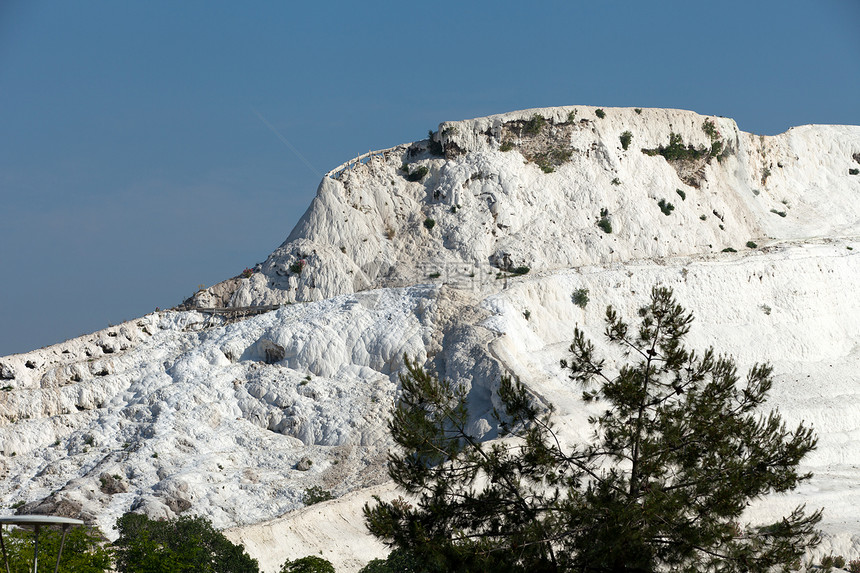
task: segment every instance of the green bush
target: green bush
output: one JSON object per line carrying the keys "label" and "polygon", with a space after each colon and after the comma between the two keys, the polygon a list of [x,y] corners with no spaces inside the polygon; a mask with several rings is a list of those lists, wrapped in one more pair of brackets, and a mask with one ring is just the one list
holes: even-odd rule
{"label": "green bush", "polygon": [[501,143],[500,147],[500,151],[505,152],[512,150],[515,146],[512,140],[506,140]]}
{"label": "green bush", "polygon": [[598,118],[602,119],[605,117],[605,113],[603,109],[599,108],[597,110],[596,108],[595,114]]}
{"label": "green bush", "polygon": [[525,135],[534,136],[538,135],[546,124],[546,121],[544,117],[538,114],[534,114],[531,119],[525,122],[523,128],[523,132]]}
{"label": "green bush", "polygon": [[705,156],[709,152],[703,148],[695,148],[691,145],[684,145],[681,135],[670,131],[670,140],[668,146],[660,146],[655,149],[641,149],[644,154],[652,156],[660,155],[669,161],[677,160],[696,160]]}
{"label": "green bush", "polygon": [[787,215],[788,214],[784,211],[780,211],[775,209],[771,209],[770,212],[778,215],[781,217],[786,217]]}
{"label": "green bush", "polygon": [[307,556],[293,561],[287,560],[282,567],[279,573],[335,573],[335,569],[329,561],[323,558],[315,556]]}
{"label": "green bush", "polygon": [[[73,527],[68,530],[64,544],[58,571],[62,573],[101,573],[112,570],[112,550],[106,546],[98,531],[87,527]],[[33,532],[20,529],[12,529],[3,533],[5,549],[9,562],[10,571],[16,572],[30,571],[32,567],[33,551]],[[53,572],[62,538],[61,530],[52,529],[41,529],[39,533],[39,561]]]}
{"label": "green bush", "polygon": [[637,115],[641,115],[642,111],[642,109],[640,108],[634,108],[634,110]]}
{"label": "green bush", "polygon": [[733,253],[737,252],[736,249],[735,249],[731,247],[727,247],[721,250],[723,251],[720,252]]}
{"label": "green bush", "polygon": [[184,516],[174,520],[150,520],[146,515],[127,513],[117,520],[116,528],[121,533],[115,543],[117,572],[126,573],[259,573],[258,561],[249,557],[242,547],[234,544],[212,527],[211,523],[205,518]]}
{"label": "green bush", "polygon": [[632,134],[629,130],[622,133],[620,137],[620,142],[624,150],[627,150],[632,140]]}
{"label": "green bush", "polygon": [[860,169],[854,168],[850,168],[849,170],[849,174],[852,175],[856,175],[860,174]]}
{"label": "green bush", "polygon": [[547,153],[548,159],[556,165],[560,165],[570,160],[573,153],[573,150],[569,148],[559,148],[557,147],[552,149]]}
{"label": "green bush", "polygon": [[443,147],[441,143],[435,139],[437,134],[431,130],[428,130],[428,138],[429,142],[428,149],[431,154],[437,156],[444,156],[444,151]]}
{"label": "green bush", "polygon": [[375,559],[371,561],[360,570],[359,573],[446,573],[447,570],[429,560],[420,559],[411,552],[401,548],[396,548],[388,555],[386,559]]}
{"label": "green bush", "polygon": [[713,141],[718,140],[720,136],[719,132],[714,122],[710,119],[706,118],[703,123],[703,130],[709,137]]}
{"label": "green bush", "polygon": [[297,274],[301,274],[303,270],[307,263],[305,259],[299,259],[291,264],[289,267],[290,272]]}
{"label": "green bush", "polygon": [[555,167],[559,166],[570,160],[573,150],[568,148],[554,147],[545,152],[534,157],[535,163],[546,173],[554,173]]}
{"label": "green bush", "polygon": [[417,182],[423,179],[427,175],[429,171],[428,167],[424,166],[419,166],[418,168],[411,172],[407,170],[407,174],[406,179],[411,182]]}
{"label": "green bush", "polygon": [[585,309],[589,301],[588,290],[587,288],[579,288],[574,291],[572,295],[572,302],[576,305],[583,309]]}
{"label": "green bush", "polygon": [[577,113],[576,109],[575,109],[568,113],[567,119],[568,123],[572,123],[575,121],[576,113]]}
{"label": "green bush", "polygon": [[606,217],[601,217],[597,223],[597,226],[604,232],[608,234],[612,233],[613,229],[610,220]]}
{"label": "green bush", "polygon": [[540,157],[536,158],[536,162],[540,169],[545,173],[554,173],[555,169],[551,163],[547,159],[544,155]]}
{"label": "green bush", "polygon": [[753,249],[757,248],[757,244],[756,243],[752,241],[748,241],[746,244],[746,247]]}
{"label": "green bush", "polygon": [[680,189],[676,189],[676,193],[681,197],[681,199],[685,201],[686,197],[686,195],[684,191]]}
{"label": "green bush", "polygon": [[325,490],[319,486],[312,486],[304,490],[303,501],[306,506],[334,499],[333,494],[329,491]]}
{"label": "green bush", "polygon": [[524,275],[530,272],[530,267],[526,266],[519,266],[511,269],[510,270],[511,273],[515,275]]}
{"label": "green bush", "polygon": [[661,199],[658,201],[658,205],[661,211],[664,215],[669,216],[675,208],[673,204],[664,200],[666,199]]}
{"label": "green bush", "polygon": [[427,217],[424,221],[423,226],[429,230],[433,229],[436,223],[434,219]]}
{"label": "green bush", "polygon": [[665,147],[659,147],[658,152],[668,160],[692,160],[699,159],[704,153],[700,150],[696,149],[691,145],[684,146],[682,135],[671,132],[670,137],[669,145]]}

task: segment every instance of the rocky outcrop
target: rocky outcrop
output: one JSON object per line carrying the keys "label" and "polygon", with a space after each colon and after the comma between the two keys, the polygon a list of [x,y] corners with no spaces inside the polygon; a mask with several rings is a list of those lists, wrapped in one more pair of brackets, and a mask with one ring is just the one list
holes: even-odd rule
{"label": "rocky outcrop", "polygon": [[[764,245],[805,238],[850,236],[860,220],[860,208],[851,198],[856,182],[847,173],[860,146],[860,127],[803,126],[770,138],[741,132],[732,120],[677,110],[606,108],[598,117],[596,108],[578,106],[530,110],[440,125],[437,136],[448,156],[436,155],[428,146],[400,146],[324,178],[314,201],[285,242],[248,278],[233,279],[194,295],[209,304],[244,306],[312,301],[373,288],[408,285],[423,281],[486,287],[500,270],[499,261],[541,272],[594,264],[605,264],[686,255],[700,255],[741,248],[749,241]],[[405,164],[411,173],[427,171],[418,181],[406,175]],[[611,234],[598,225],[601,219],[611,220]]]}

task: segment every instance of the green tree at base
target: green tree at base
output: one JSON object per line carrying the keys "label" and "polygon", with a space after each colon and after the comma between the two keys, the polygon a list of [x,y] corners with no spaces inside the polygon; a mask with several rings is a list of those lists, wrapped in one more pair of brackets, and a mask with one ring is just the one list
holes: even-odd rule
{"label": "green tree at base", "polygon": [[[70,527],[67,531],[59,566],[58,573],[102,573],[112,569],[112,554],[105,541],[97,531],[86,527]],[[3,532],[5,549],[9,560],[9,568],[12,573],[32,571],[34,545],[33,540],[33,532],[20,529],[10,529]],[[54,528],[40,528],[39,537],[39,571],[48,571],[53,572],[57,563],[57,554],[62,542],[62,532]],[[0,571],[6,572],[4,566],[0,563]]]}
{"label": "green tree at base", "polygon": [[214,529],[209,521],[201,517],[183,517],[173,520],[150,520],[146,515],[127,513],[117,520],[116,528],[120,534],[115,544],[117,570],[122,573],[259,573],[258,562],[249,557],[242,547],[232,543],[221,533]]}
{"label": "green tree at base", "polygon": [[315,556],[307,556],[294,560],[287,560],[280,569],[280,573],[336,573],[333,565],[327,560],[323,558]]}
{"label": "green tree at base", "polygon": [[681,571],[758,572],[797,569],[807,549],[817,544],[820,510],[808,514],[801,506],[774,524],[756,525],[743,524],[743,512],[750,502],[769,494],[788,491],[812,476],[796,471],[800,460],[815,447],[814,434],[802,424],[790,430],[776,412],[760,412],[773,382],[769,365],[755,365],[741,382],[734,361],[709,349],[698,355],[682,345],[694,318],[674,300],[671,289],[655,286],[634,330],[608,307],[605,334],[631,361],[614,368],[597,356],[593,345],[577,327],[569,359],[561,363],[586,400],[598,404],[603,413],[592,418],[594,440],[578,446],[562,445],[553,429],[550,412],[540,410],[520,382],[503,376],[498,391],[503,410],[495,414],[504,438],[484,444],[469,434],[465,391],[407,361],[407,372],[401,379],[403,394],[388,426],[400,450],[389,455],[389,474],[400,487],[414,497],[414,506],[402,499],[365,506],[366,523],[372,534],[415,557],[424,571]]}

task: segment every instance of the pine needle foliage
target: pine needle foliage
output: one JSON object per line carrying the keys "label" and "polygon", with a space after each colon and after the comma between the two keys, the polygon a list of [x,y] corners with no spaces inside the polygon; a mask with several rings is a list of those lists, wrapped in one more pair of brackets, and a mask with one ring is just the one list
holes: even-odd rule
{"label": "pine needle foliage", "polygon": [[754,365],[741,382],[734,360],[709,349],[699,354],[682,345],[694,318],[677,303],[670,288],[654,287],[649,304],[641,309],[639,326],[632,328],[610,306],[606,312],[606,338],[625,352],[630,362],[610,367],[580,329],[575,330],[570,359],[561,363],[586,401],[598,403],[602,412],[589,420],[594,428],[593,441],[575,447],[562,444],[552,426],[552,409],[539,407],[526,388],[515,379],[503,376],[498,393],[500,411],[495,413],[502,438],[484,443],[469,434],[465,391],[409,362],[401,379],[403,394],[388,427],[400,449],[389,455],[389,474],[415,504],[400,500],[365,506],[366,523],[372,534],[418,559],[422,571],[765,572],[798,569],[805,552],[819,542],[820,510],[808,514],[802,506],[771,525],[744,524],[743,512],[750,502],[766,495],[791,490],[812,475],[798,473],[797,465],[817,444],[811,429],[801,424],[790,430],[776,412],[760,412],[773,382],[769,364]]}
{"label": "pine needle foliage", "polygon": [[[505,404],[506,416],[498,418],[503,434],[522,443],[514,446],[502,442],[482,443],[468,432],[469,417],[464,389],[438,379],[407,359],[407,373],[401,377],[403,394],[388,426],[401,450],[389,455],[389,474],[401,489],[420,498],[415,506],[401,502],[381,502],[364,508],[368,528],[376,536],[410,552],[424,565],[426,571],[477,571],[493,567],[520,572],[517,562],[552,564],[554,547],[546,538],[550,533],[546,526],[552,514],[545,510],[561,502],[561,489],[544,487],[548,483],[557,481],[553,464],[555,456],[547,450],[552,433],[548,413],[539,412],[520,383],[507,376],[502,378],[499,394]],[[511,562],[511,551],[518,556]]]}

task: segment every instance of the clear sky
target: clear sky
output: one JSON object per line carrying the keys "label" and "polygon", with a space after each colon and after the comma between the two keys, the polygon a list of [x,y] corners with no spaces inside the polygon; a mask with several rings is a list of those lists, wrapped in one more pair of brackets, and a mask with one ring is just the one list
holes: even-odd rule
{"label": "clear sky", "polygon": [[806,123],[860,124],[860,0],[588,1],[273,2],[153,1],[148,2],[1,0],[0,15],[0,355],[28,351],[179,303],[203,284],[208,286],[262,260],[283,241],[314,195],[322,173],[359,153],[424,138],[438,123],[526,108],[572,104],[680,108],[735,118],[742,130],[769,135]]}

